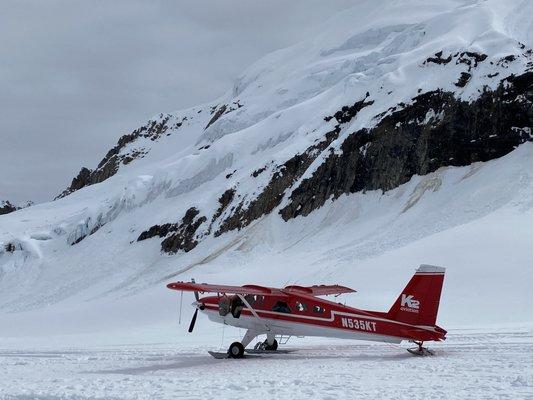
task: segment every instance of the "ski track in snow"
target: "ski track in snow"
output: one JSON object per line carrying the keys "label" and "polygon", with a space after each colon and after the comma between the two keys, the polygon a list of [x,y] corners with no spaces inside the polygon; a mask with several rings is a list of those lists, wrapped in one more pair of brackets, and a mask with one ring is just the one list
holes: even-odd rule
{"label": "ski track in snow", "polygon": [[295,353],[252,357],[242,360],[215,360],[204,351],[213,344],[197,344],[191,347],[178,347],[172,344],[144,344],[90,348],[44,348],[34,349],[0,348],[0,398],[7,400],[52,399],[250,399],[268,398],[315,399],[381,399],[400,398],[423,399],[533,399],[533,331],[515,329],[504,332],[476,332],[460,331],[452,332],[445,343],[431,344],[437,355],[430,357],[418,357],[408,354],[402,347],[349,341],[315,339],[308,341],[293,338],[284,348],[298,349]]}

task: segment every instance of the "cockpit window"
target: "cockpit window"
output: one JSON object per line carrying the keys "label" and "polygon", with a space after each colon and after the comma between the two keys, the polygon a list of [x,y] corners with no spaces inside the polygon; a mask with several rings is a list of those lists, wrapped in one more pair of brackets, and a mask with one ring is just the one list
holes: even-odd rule
{"label": "cockpit window", "polygon": [[313,312],[319,314],[323,314],[325,311],[326,310],[322,307],[318,305],[314,305],[313,308]]}
{"label": "cockpit window", "polygon": [[239,318],[244,307],[244,304],[240,298],[236,295],[231,297],[231,303],[230,310],[234,318]]}
{"label": "cockpit window", "polygon": [[287,303],[282,301],[278,301],[272,308],[272,311],[283,313],[291,313],[291,311]]}
{"label": "cockpit window", "polygon": [[300,312],[304,312],[308,310],[307,304],[297,301],[296,302],[296,310],[298,310]]}
{"label": "cockpit window", "polygon": [[220,316],[224,316],[228,314],[230,312],[230,308],[231,304],[230,299],[226,296],[222,296],[219,300],[219,314]]}
{"label": "cockpit window", "polygon": [[219,298],[219,304],[218,302],[219,310],[219,316],[226,316],[231,312],[234,318],[239,318],[244,307],[244,303],[242,301],[237,295],[229,297],[227,296],[223,296]]}

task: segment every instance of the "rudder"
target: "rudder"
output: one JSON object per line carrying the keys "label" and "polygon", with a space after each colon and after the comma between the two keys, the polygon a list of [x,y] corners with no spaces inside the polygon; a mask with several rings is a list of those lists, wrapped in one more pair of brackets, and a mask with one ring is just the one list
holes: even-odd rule
{"label": "rudder", "polygon": [[434,326],[436,321],[445,272],[445,268],[431,265],[421,265],[400,295],[387,314],[388,318],[398,321],[414,325]]}

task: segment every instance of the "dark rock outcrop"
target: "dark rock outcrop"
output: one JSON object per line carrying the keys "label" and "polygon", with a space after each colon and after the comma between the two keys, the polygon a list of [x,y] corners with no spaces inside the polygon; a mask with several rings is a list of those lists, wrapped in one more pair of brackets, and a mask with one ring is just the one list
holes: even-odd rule
{"label": "dark rock outcrop", "polygon": [[213,216],[212,221],[213,222],[219,218],[233,200],[235,196],[235,189],[232,188],[225,191],[218,200],[219,204],[219,207]]}
{"label": "dark rock outcrop", "polygon": [[15,211],[19,209],[21,209],[8,201],[0,201],[0,215],[7,214]]}
{"label": "dark rock outcrop", "polygon": [[208,128],[222,116],[226,111],[228,107],[226,106],[228,105],[223,105],[219,108],[218,108],[204,129],[206,129]]}
{"label": "dark rock outcrop", "polygon": [[455,84],[455,86],[462,88],[465,87],[470,80],[471,78],[471,74],[466,72],[462,72],[458,80]]}
{"label": "dark rock outcrop", "polygon": [[146,231],[142,232],[136,241],[145,240],[156,236],[165,238],[161,243],[161,250],[167,253],[176,253],[181,250],[187,252],[193,249],[197,246],[198,242],[196,238],[196,232],[200,226],[207,221],[206,217],[202,216],[198,218],[199,212],[195,207],[190,207],[186,212],[180,223],[169,223],[161,225],[155,225],[151,227]]}
{"label": "dark rock outcrop", "polygon": [[263,190],[259,196],[247,204],[241,202],[235,209],[233,213],[222,222],[219,229],[215,232],[215,236],[218,236],[225,232],[244,227],[264,215],[269,213],[280,204],[286,190],[296,182],[315,159],[338,135],[340,128],[334,130],[327,133],[326,139],[307,149],[304,153],[296,155],[277,168],[268,184]]}
{"label": "dark rock outcrop", "polygon": [[12,243],[8,243],[4,245],[4,251],[8,253],[12,253],[16,251],[18,249],[16,244]]}
{"label": "dark rock outcrop", "polygon": [[413,175],[430,173],[444,166],[464,166],[479,161],[488,161],[505,155],[526,141],[533,141],[531,130],[533,123],[533,71],[519,76],[512,76],[502,81],[495,91],[485,90],[477,100],[471,103],[456,98],[453,93],[439,90],[422,94],[414,98],[412,103],[383,118],[372,130],[363,129],[349,135],[342,145],[340,154],[332,152],[322,165],[318,167],[311,177],[304,180],[291,194],[289,204],[279,212],[285,221],[300,215],[307,215],[324,204],[331,197],[336,198],[343,194],[375,189],[390,190],[410,180]]}
{"label": "dark rock outcrop", "polygon": [[[131,133],[123,136],[119,139],[117,144],[112,148],[100,162],[95,170],[93,170],[83,167],[78,174],[72,181],[70,186],[54,199],[65,197],[75,191],[87,186],[102,182],[116,174],[121,164],[126,165],[137,159],[144,157],[147,153],[146,149],[136,148],[126,153],[122,152],[127,145],[134,142],[141,137],[148,138],[152,141],[158,140],[169,128],[170,115],[163,116],[161,113],[159,120],[151,120],[145,125],[135,130]],[[174,126],[176,128],[180,127],[185,118]]]}
{"label": "dark rock outcrop", "polygon": [[426,59],[423,63],[423,65],[427,65],[432,63],[439,65],[445,65],[449,63],[455,58],[455,65],[464,64],[468,66],[468,71],[470,72],[472,68],[476,68],[478,64],[486,60],[488,56],[486,54],[470,51],[458,52],[454,54],[450,54],[446,57],[443,57],[443,51],[439,51],[433,56]]}
{"label": "dark rock outcrop", "polygon": [[435,53],[435,55],[426,59],[423,64],[425,65],[431,63],[432,63],[440,65],[445,65],[452,61],[452,57],[451,53],[448,57],[444,58],[442,57],[443,53],[443,51],[438,51],[440,52]]}
{"label": "dark rock outcrop", "polygon": [[242,107],[244,106],[240,103],[240,100],[235,100],[237,101],[233,101],[231,105],[229,105],[225,104],[219,107],[218,106],[218,105],[211,108],[211,113],[212,117],[204,129],[205,130],[207,129],[225,114],[227,114],[233,111]]}
{"label": "dark rock outcrop", "polygon": [[456,64],[464,64],[468,66],[468,71],[471,71],[472,68],[476,68],[478,65],[480,63],[487,59],[487,55],[486,54],[468,51],[458,53],[453,56],[457,58]]}
{"label": "dark rock outcrop", "polygon": [[366,98],[370,95],[367,93],[364,99],[356,102],[350,106],[344,106],[332,116],[327,116],[323,119],[327,122],[334,118],[338,121],[339,124],[343,124],[348,122],[352,120],[357,114],[361,110],[365,107],[372,105],[375,101],[366,101]]}

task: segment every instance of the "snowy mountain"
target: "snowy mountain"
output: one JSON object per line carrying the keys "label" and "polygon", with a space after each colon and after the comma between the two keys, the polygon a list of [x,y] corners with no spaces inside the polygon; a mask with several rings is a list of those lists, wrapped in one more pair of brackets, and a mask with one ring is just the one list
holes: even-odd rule
{"label": "snowy mountain", "polygon": [[[175,278],[200,277],[211,280],[266,283],[342,281],[346,284],[380,286],[375,280],[388,276],[378,294],[366,293],[358,298],[384,308],[401,281],[417,263],[439,263],[449,267],[449,293],[462,294],[482,274],[487,281],[478,288],[482,301],[472,305],[482,322],[492,322],[481,311],[504,306],[488,295],[503,284],[513,288],[504,305],[526,310],[532,299],[522,277],[531,243],[533,144],[533,31],[530,1],[447,1],[430,4],[426,1],[363,2],[324,24],[323,33],[295,46],[272,53],[244,71],[231,92],[209,104],[154,117],[143,126],[120,138],[95,169],[83,168],[57,199],[0,217],[0,308],[7,312],[20,312],[67,303],[142,293]],[[442,314],[455,324],[473,322],[467,315],[452,317],[450,311],[462,301],[449,296]],[[514,322],[514,314],[502,318]]]}

